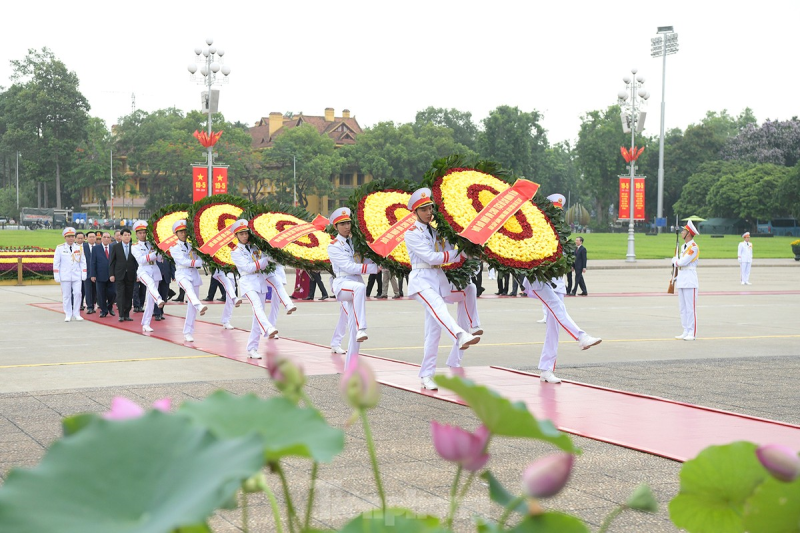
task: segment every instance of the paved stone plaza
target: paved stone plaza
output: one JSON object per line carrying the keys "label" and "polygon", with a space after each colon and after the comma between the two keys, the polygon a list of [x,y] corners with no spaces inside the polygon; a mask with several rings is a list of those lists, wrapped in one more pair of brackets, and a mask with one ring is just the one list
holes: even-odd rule
{"label": "paved stone plaza", "polygon": [[[800,345],[800,263],[789,260],[756,261],[751,276],[752,286],[740,286],[736,261],[707,260],[699,267],[698,341],[686,342],[672,340],[680,331],[677,297],[665,295],[669,273],[668,261],[642,261],[630,266],[621,261],[592,261],[586,279],[590,297],[566,298],[569,313],[584,330],[605,340],[600,346],[583,352],[563,334],[556,374],[566,379],[626,390],[798,424]],[[144,404],[167,395],[177,402],[203,397],[220,387],[235,393],[277,394],[261,369],[165,342],[90,323],[64,323],[58,314],[26,304],[61,300],[58,286],[0,287],[0,317],[5,325],[0,357],[0,477],[11,468],[36,465],[47,445],[60,435],[60,417],[78,412],[107,410],[112,397],[122,394]],[[477,421],[468,408],[382,386],[382,405],[370,413],[390,504],[444,516],[454,468],[437,458],[430,441],[430,420],[475,428]],[[582,449],[569,486],[546,506],[578,515],[596,530],[604,517],[640,483],[650,483],[661,506],[657,515],[624,512],[610,531],[648,532],[677,531],[668,520],[667,502],[678,492],[680,463],[576,436],[575,441]],[[521,298],[482,298],[479,307],[485,334],[481,343],[465,353],[464,365],[494,365],[535,370],[544,333],[539,302]],[[340,525],[356,512],[366,510],[378,501],[360,426],[347,427],[347,448],[333,463],[320,469],[317,517],[321,528]],[[411,300],[368,301],[369,339],[363,346],[363,352],[416,363],[421,359],[422,333],[421,307]],[[281,336],[327,345],[339,312],[334,301],[300,303],[297,314],[279,317]],[[491,443],[489,468],[510,488],[519,487],[522,469],[537,456],[554,451],[549,445],[497,438]],[[351,412],[338,393],[338,375],[309,378],[309,395],[334,426],[343,427]],[[468,532],[474,514],[497,519],[500,509],[487,502],[486,487],[477,483],[468,495],[455,528]],[[251,531],[274,531],[266,501],[252,497]],[[290,460],[289,475],[299,494],[308,486],[310,464]],[[238,512],[222,512],[211,521],[216,532],[238,531]],[[249,329],[250,309],[244,306],[234,312],[233,325]],[[204,319],[218,320],[222,306],[214,305]],[[484,272],[485,297],[497,291]],[[183,305],[168,305],[167,313],[183,315]],[[449,348],[443,337],[441,365]]]}

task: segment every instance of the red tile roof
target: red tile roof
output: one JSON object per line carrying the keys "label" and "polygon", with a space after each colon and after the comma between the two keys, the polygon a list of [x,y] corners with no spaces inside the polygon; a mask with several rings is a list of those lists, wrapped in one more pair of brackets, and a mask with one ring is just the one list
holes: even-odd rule
{"label": "red tile roof", "polygon": [[285,116],[282,117],[282,126],[273,132],[269,132],[269,117],[262,117],[249,131],[252,138],[252,147],[257,148],[263,148],[272,146],[276,137],[289,130],[303,124],[313,125],[321,135],[328,135],[337,145],[355,144],[357,135],[363,131],[355,118],[334,117],[333,121],[327,122],[324,116],[309,116],[300,114],[290,118]]}

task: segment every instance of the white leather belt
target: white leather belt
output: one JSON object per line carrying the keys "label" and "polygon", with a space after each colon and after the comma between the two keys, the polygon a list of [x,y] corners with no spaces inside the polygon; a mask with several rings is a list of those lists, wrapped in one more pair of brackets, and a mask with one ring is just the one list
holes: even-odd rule
{"label": "white leather belt", "polygon": [[177,270],[195,270],[201,268],[199,267],[191,267],[181,266],[177,266]]}
{"label": "white leather belt", "polygon": [[430,265],[426,263],[413,263],[412,266],[412,270],[427,269],[439,269],[442,267],[439,265]]}

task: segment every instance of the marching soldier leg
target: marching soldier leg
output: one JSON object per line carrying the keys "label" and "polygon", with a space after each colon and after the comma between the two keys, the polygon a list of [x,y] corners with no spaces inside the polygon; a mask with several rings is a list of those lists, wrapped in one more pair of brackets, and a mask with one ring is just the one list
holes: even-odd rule
{"label": "marching soldier leg", "polygon": [[348,314],[342,302],[340,304],[340,311],[339,318],[330,343],[332,350],[336,353],[342,353],[335,349],[341,349],[341,344],[347,331],[348,323]]}
{"label": "marching soldier leg", "polygon": [[351,313],[350,309],[352,309],[357,330],[367,330],[366,307],[366,288],[364,284],[348,280],[344,280],[341,285],[340,289],[336,296],[339,302],[352,302],[352,307],[346,307],[347,312]]}
{"label": "marching soldier leg", "polygon": [[273,324],[269,321],[264,308],[264,304],[267,294],[254,291],[247,291],[244,296],[250,301],[253,312],[253,321],[251,327],[251,332],[248,339],[247,350],[257,350],[260,338],[269,336],[270,330],[274,328]]}
{"label": "marching soldier leg", "polygon": [[[538,366],[539,370],[548,371],[554,371],[555,369],[558,347],[560,330],[560,326],[557,320],[555,320],[552,314],[548,312],[546,316],[547,317],[545,338]],[[557,292],[557,296],[563,301],[565,295]]]}
{"label": "marching soldier leg", "polygon": [[346,312],[348,319],[348,347],[345,359],[345,371],[349,368],[351,364],[355,364],[357,360],[360,350],[360,344],[357,340],[358,325],[356,319],[356,314],[354,311],[352,301],[341,302]]}
{"label": "marching soldier leg", "polygon": [[[550,316],[554,318],[559,327],[563,328],[573,339],[578,340],[585,333],[571,318],[567,312],[563,301],[550,285],[545,283],[536,282],[532,284],[525,283],[529,298],[535,297],[541,300],[543,304],[548,310]],[[548,324],[550,321],[550,317],[548,317]]]}
{"label": "marching soldier leg", "polygon": [[290,314],[297,308],[292,302],[282,283],[276,280],[273,282],[273,278],[267,278],[267,283],[272,287],[273,295],[273,302],[277,295],[277,297],[282,305],[286,308],[288,314]]}
{"label": "marching soldier leg", "polygon": [[[439,321],[429,313],[426,312],[424,326],[424,351],[422,363],[418,374],[420,378],[430,377],[431,378],[435,375],[439,344],[441,337],[442,327]],[[458,339],[454,341],[458,349]]]}

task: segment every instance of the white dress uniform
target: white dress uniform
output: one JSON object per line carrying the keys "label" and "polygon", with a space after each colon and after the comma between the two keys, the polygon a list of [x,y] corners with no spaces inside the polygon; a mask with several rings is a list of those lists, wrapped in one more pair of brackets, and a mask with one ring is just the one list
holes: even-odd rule
{"label": "white dress uniform", "polygon": [[[239,273],[239,285],[241,293],[250,301],[253,311],[253,319],[247,345],[248,356],[252,358],[261,358],[258,349],[261,337],[274,338],[278,332],[267,316],[264,307],[269,285],[266,274],[262,271],[268,266],[269,257],[253,245],[238,243],[236,247],[231,253],[231,258]],[[231,232],[243,231],[248,228],[247,220],[238,220],[231,227]]]}
{"label": "white dress uniform", "polygon": [[[280,307],[282,304],[286,309],[287,315],[293,313],[297,308],[292,301],[285,288],[287,281],[283,265],[276,263],[276,267],[274,271],[267,275],[267,283],[272,289],[271,294],[269,320],[271,324],[276,325]],[[275,262],[273,258],[264,252],[263,255],[271,262]]]}
{"label": "white dress uniform", "polygon": [[225,301],[221,317],[222,326],[226,329],[235,329],[229,322],[232,316],[233,308],[237,307],[241,304],[242,298],[237,296],[233,273],[227,273],[215,267],[212,275],[220,284],[225,295]]}
{"label": "white dress uniform", "polygon": [[[366,296],[366,287],[361,276],[365,274],[377,274],[379,270],[377,265],[373,263],[359,263],[355,261],[355,254],[351,243],[344,237],[338,235],[327,248],[335,278],[333,282],[333,293],[342,306],[348,318],[349,342],[345,362],[345,368],[355,362],[359,352],[359,344],[367,339]],[[350,209],[342,207],[336,210],[329,217],[335,228],[338,223],[350,221]]]}
{"label": "white dress uniform", "polygon": [[[191,343],[193,339],[194,324],[197,313],[203,315],[208,308],[198,299],[197,292],[203,283],[197,270],[203,265],[203,261],[188,242],[180,241],[170,248],[170,254],[174,261],[176,266],[175,278],[180,287],[184,289],[186,297],[189,301],[183,332],[186,340]],[[173,233],[186,228],[185,219],[173,224]]]}
{"label": "white dress uniform", "polygon": [[[84,320],[80,315],[81,295],[81,287],[87,276],[87,262],[82,245],[62,243],[56,247],[53,259],[53,267],[54,279],[61,284],[63,309],[65,314],[65,321],[69,322],[73,319],[77,321]],[[75,235],[75,228],[67,227],[62,232],[62,236]]]}
{"label": "white dress uniform", "polygon": [[[469,345],[477,343],[480,339],[473,336],[451,316],[446,307],[446,303],[455,303],[459,298],[463,299],[465,295],[455,294],[445,274],[441,269],[441,265],[458,261],[462,255],[445,242],[431,226],[418,221],[404,233],[404,237],[412,268],[408,283],[408,295],[420,303],[425,310],[424,343],[424,353],[419,375],[423,380],[423,387],[435,389],[435,385],[430,379],[435,373],[439,341],[443,327],[460,349],[466,349]],[[412,194],[408,206],[409,210],[415,213],[418,208],[432,203],[430,190],[424,187]],[[451,366],[460,366],[460,353],[453,359],[452,351],[447,364]]]}
{"label": "white dress uniform", "polygon": [[[741,241],[738,246],[738,260],[740,264],[741,276],[741,284],[746,285],[750,284],[749,279],[753,255],[752,243],[748,241]],[[743,238],[751,234],[747,232],[741,237]]]}
{"label": "white dress uniform", "polygon": [[[679,256],[673,258],[672,263],[678,267],[678,272],[674,287],[678,290],[679,304],[683,334],[677,337],[686,340],[694,340],[697,335],[696,313],[697,293],[699,286],[696,268],[698,263],[699,253],[699,248],[693,239],[683,244]],[[692,222],[688,221],[686,228],[694,237],[697,233]]]}
{"label": "white dress uniform", "polygon": [[[151,247],[150,243],[146,241],[139,241],[131,247],[131,251],[139,266],[137,270],[137,277],[140,283],[144,284],[146,288],[146,292],[149,297],[145,296],[145,305],[141,323],[144,331],[152,331],[150,325],[155,304],[163,307],[164,302],[158,291],[158,284],[162,279],[161,273],[157,263],[163,260],[161,254],[156,250]],[[147,229],[147,223],[144,221],[137,221],[134,225],[134,234],[138,231]]]}

